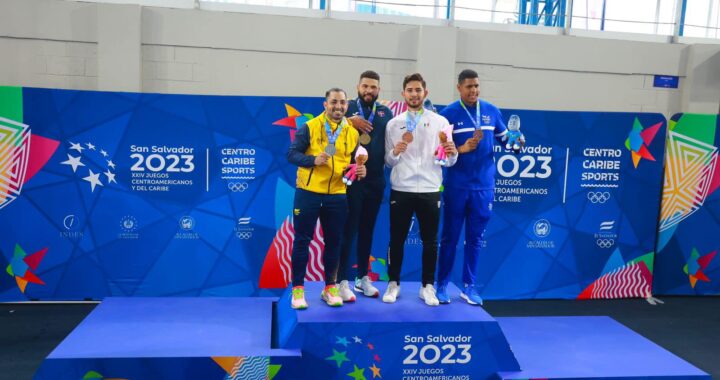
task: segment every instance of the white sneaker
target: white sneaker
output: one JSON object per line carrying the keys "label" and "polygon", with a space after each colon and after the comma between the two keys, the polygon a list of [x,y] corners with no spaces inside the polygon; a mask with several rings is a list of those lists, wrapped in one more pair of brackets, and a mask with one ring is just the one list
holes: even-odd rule
{"label": "white sneaker", "polygon": [[369,276],[365,276],[361,279],[355,279],[355,290],[359,292],[368,297],[372,297],[374,298],[379,296],[379,290],[372,285],[372,281],[370,280]]}
{"label": "white sneaker", "polygon": [[384,303],[392,303],[396,302],[397,298],[398,297],[399,297],[400,290],[400,286],[398,285],[396,281],[390,281],[382,299]]}
{"label": "white sneaker", "polygon": [[436,291],[432,284],[428,284],[420,289],[419,295],[420,299],[423,299],[427,305],[432,306],[439,306],[439,301],[436,295]]}
{"label": "white sneaker", "polygon": [[347,280],[342,280],[344,281],[341,281],[338,287],[340,297],[342,298],[344,302],[354,302],[356,301],[356,297],[354,293],[352,292],[350,288]]}

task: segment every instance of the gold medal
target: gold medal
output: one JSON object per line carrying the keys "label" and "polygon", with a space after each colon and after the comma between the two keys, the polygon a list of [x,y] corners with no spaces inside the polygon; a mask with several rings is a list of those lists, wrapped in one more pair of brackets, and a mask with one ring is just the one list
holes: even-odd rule
{"label": "gold medal", "polygon": [[369,134],[364,132],[360,135],[359,140],[360,144],[365,145],[369,144],[371,142],[371,138]]}
{"label": "gold medal", "polygon": [[410,143],[413,141],[414,137],[412,133],[410,132],[405,132],[402,136],[402,140],[406,142],[406,143]]}

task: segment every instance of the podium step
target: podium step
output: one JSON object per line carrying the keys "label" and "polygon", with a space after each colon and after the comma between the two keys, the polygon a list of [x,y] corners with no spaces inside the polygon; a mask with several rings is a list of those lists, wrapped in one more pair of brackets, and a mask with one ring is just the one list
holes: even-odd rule
{"label": "podium step", "polygon": [[45,360],[35,375],[35,379],[72,379],[95,378],[138,379],[164,378],[201,379],[222,379],[229,374],[241,374],[243,379],[265,379],[273,368],[270,364],[271,358],[300,357],[299,350],[271,349],[273,298],[137,298],[107,298],[74,330]]}
{"label": "podium step", "polygon": [[[500,371],[516,371],[520,368],[496,320],[481,307],[469,305],[459,300],[460,290],[453,285],[448,289],[454,301],[448,305],[428,306],[419,297],[420,282],[402,282],[399,300],[392,304],[383,303],[381,298],[369,298],[358,295],[357,301],[340,307],[330,307],[320,300],[323,283],[307,283],[305,287],[309,309],[297,311],[290,308],[290,290],[282,296],[278,305],[278,347],[302,350],[302,365],[292,366],[291,362],[283,366],[283,372],[292,367],[291,373],[305,375],[297,378],[317,378],[317,374],[323,374],[322,379],[342,379],[354,377],[397,379],[439,379],[486,378]],[[386,288],[386,283],[376,283],[382,294]]]}
{"label": "podium step", "polygon": [[521,365],[523,371],[499,373],[500,378],[509,380],[532,379],[685,379],[711,380],[709,375],[612,319],[608,317],[510,317],[497,318]]}

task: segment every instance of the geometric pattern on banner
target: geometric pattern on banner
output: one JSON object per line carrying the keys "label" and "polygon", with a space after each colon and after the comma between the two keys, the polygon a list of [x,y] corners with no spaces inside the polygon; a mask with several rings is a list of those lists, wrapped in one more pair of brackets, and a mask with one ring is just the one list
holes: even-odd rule
{"label": "geometric pattern on banner", "polygon": [[[260,287],[265,289],[276,288],[286,288],[292,281],[292,250],[294,238],[294,225],[289,215],[278,230],[266,255],[265,264],[261,273],[260,282]],[[305,281],[324,281],[324,267],[322,258],[322,254],[324,250],[324,242],[322,229],[319,219],[316,224],[314,235],[309,246],[309,256]]]}
{"label": "geometric pattern on banner", "polygon": [[269,357],[212,357],[213,361],[221,367],[227,373],[223,380],[265,380],[274,376],[269,375]]}
{"label": "geometric pattern on banner", "polygon": [[233,373],[227,378],[230,380],[264,380],[268,378],[269,357],[246,357],[243,361],[239,361],[233,369]]}
{"label": "geometric pattern on banner", "polygon": [[663,231],[676,225],[697,211],[703,204],[708,194],[718,157],[718,148],[711,145],[669,130],[667,145],[667,155],[660,225],[659,230]]}
{"label": "geometric pattern on banner", "polygon": [[[652,254],[648,254],[614,269],[604,274],[585,289],[578,297],[578,299],[609,299],[638,297],[645,298],[651,297],[652,293],[652,269],[648,267],[647,261],[652,259]],[[622,258],[618,249],[609,262]]]}
{"label": "geometric pattern on banner", "polygon": [[577,299],[598,299],[603,298],[607,299],[640,297],[646,298],[651,296],[651,289],[652,275],[643,261],[635,264],[628,264],[613,271],[601,277],[588,287]]}
{"label": "geometric pattern on banner", "polygon": [[0,210],[18,197],[21,191],[24,182],[30,155],[30,130],[29,126],[12,120],[0,117]]}

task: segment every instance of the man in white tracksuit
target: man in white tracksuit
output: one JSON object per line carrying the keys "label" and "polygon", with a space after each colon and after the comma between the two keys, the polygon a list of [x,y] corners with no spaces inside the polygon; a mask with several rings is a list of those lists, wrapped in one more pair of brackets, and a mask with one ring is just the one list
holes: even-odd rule
{"label": "man in white tracksuit", "polygon": [[384,303],[394,303],[400,292],[400,276],[405,244],[413,214],[417,215],[423,247],[422,262],[422,286],[419,297],[428,305],[435,306],[439,304],[433,285],[437,260],[440,207],[440,188],[442,184],[442,166],[435,164],[434,154],[437,146],[442,145],[447,155],[447,166],[453,166],[457,160],[457,151],[452,140],[441,144],[439,136],[440,131],[449,126],[448,120],[432,111],[422,108],[423,102],[428,93],[425,82],[421,75],[416,73],[406,76],[403,82],[403,96],[408,106],[408,110],[392,119],[387,125],[385,144],[385,164],[391,168],[390,221],[390,240],[388,256],[389,283],[383,298]]}

